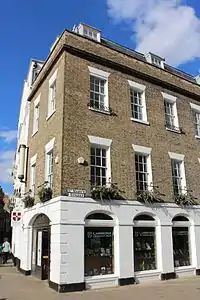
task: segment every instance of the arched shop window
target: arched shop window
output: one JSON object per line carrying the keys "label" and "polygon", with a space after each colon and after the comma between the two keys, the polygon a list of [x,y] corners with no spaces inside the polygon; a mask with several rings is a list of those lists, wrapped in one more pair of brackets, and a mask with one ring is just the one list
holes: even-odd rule
{"label": "arched shop window", "polygon": [[102,213],[93,213],[86,217],[85,222],[85,240],[84,244],[85,248],[84,260],[85,266],[85,277],[92,276],[98,276],[110,274],[114,274],[114,233],[113,231],[115,223],[112,217],[106,214]]}
{"label": "arched shop window", "polygon": [[178,216],[174,217],[172,221],[173,226],[172,228],[173,246],[174,266],[176,268],[184,266],[187,266],[191,265],[190,252],[189,231],[190,222],[189,219],[184,216]]}
{"label": "arched shop window", "polygon": [[134,250],[134,268],[135,272],[140,271],[142,271],[153,270],[157,268],[156,263],[156,234],[155,227],[156,223],[155,219],[151,216],[146,214],[140,214],[134,218],[133,238]]}

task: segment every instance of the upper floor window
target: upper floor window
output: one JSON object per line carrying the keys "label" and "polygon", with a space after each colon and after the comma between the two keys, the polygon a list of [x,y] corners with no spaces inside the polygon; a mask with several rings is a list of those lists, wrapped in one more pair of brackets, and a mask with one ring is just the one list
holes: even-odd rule
{"label": "upper floor window", "polygon": [[40,99],[40,95],[39,95],[34,102],[34,106],[33,121],[33,134],[32,132],[33,136],[38,130],[39,126],[39,107]]}
{"label": "upper floor window", "polygon": [[154,65],[163,69],[164,69],[164,65],[165,59],[157,55],[150,52],[149,52],[145,54],[145,57],[147,61],[148,62]]}
{"label": "upper floor window", "polygon": [[192,108],[194,119],[195,130],[196,138],[200,138],[200,106],[196,105],[197,104],[190,103],[191,108]]}
{"label": "upper floor window", "polygon": [[162,93],[162,94],[164,101],[165,120],[165,123],[166,129],[178,132],[180,132],[179,124],[178,119],[177,109],[176,102],[176,97],[173,96],[165,93]]}
{"label": "upper floor window", "polygon": [[33,156],[30,161],[30,189],[32,197],[34,197],[36,192],[36,164],[37,154]]}
{"label": "upper floor window", "polygon": [[89,139],[91,144],[90,151],[90,168],[91,182],[91,186],[103,186],[109,184],[111,177],[110,156],[110,147],[112,140],[92,136],[88,136]]}
{"label": "upper floor window", "polygon": [[92,67],[87,67],[89,68],[90,76],[90,101],[88,107],[93,110],[95,110],[101,112],[109,113],[110,109],[109,110],[108,93],[108,81],[109,73],[103,71]]}
{"label": "upper floor window", "polygon": [[55,139],[54,137],[45,147],[46,156],[45,157],[45,181],[50,188],[52,188],[53,184],[53,163],[54,159],[53,150]]}
{"label": "upper floor window", "polygon": [[48,108],[48,114],[47,118],[49,118],[56,110],[56,83],[57,73],[57,69],[52,76],[49,81],[49,91]]}
{"label": "upper floor window", "polygon": [[91,163],[91,185],[94,186],[100,185],[101,186],[106,185],[107,181],[106,183],[107,177],[106,179],[107,165],[107,158],[106,151],[108,151],[104,148],[95,147],[91,147],[90,159]]}
{"label": "upper floor window", "polygon": [[171,160],[172,176],[173,190],[175,196],[178,195],[185,194],[186,192],[186,182],[184,164],[184,155],[173,153],[169,152],[169,157],[170,155]]}
{"label": "upper floor window", "polygon": [[48,182],[48,186],[51,188],[52,188],[53,180],[53,150],[52,150],[46,154],[46,168],[47,174],[46,181]]}
{"label": "upper floor window", "polygon": [[141,123],[149,124],[147,121],[146,103],[145,98],[145,91],[146,87],[145,86],[129,80],[128,81],[130,88],[131,106],[131,110],[132,118],[130,118],[134,121],[137,121]]}
{"label": "upper floor window", "polygon": [[151,148],[149,148],[141,146],[136,145],[132,145],[135,153],[135,162],[136,182],[136,188],[138,193],[150,190],[152,186],[152,179],[151,160],[150,154],[151,152]]}

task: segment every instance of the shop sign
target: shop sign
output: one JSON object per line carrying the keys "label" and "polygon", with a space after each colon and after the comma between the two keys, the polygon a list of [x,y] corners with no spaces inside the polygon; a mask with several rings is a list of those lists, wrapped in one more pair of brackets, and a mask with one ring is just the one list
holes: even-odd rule
{"label": "shop sign", "polygon": [[86,190],[78,189],[69,189],[66,191],[66,195],[72,197],[83,197],[81,198],[85,197],[86,194]]}
{"label": "shop sign", "polygon": [[88,239],[89,238],[101,238],[106,237],[110,238],[112,237],[112,233],[111,231],[101,232],[102,231],[98,232],[94,232],[91,231],[87,232]]}

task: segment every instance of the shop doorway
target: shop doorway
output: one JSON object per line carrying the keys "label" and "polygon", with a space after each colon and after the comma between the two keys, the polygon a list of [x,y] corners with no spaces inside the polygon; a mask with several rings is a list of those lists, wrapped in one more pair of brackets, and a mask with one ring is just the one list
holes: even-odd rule
{"label": "shop doorway", "polygon": [[50,266],[50,236],[51,232],[50,227],[50,222],[49,218],[45,215],[41,213],[36,219],[33,225],[33,238],[32,259],[32,274],[42,280],[48,280],[49,278]]}

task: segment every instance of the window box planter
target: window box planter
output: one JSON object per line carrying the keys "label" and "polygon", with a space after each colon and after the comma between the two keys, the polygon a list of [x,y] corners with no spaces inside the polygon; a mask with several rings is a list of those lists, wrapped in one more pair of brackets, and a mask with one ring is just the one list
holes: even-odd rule
{"label": "window box planter", "polygon": [[52,199],[52,189],[49,187],[43,187],[39,190],[38,194],[40,201],[40,202],[44,202],[48,201]]}
{"label": "window box planter", "polygon": [[29,208],[35,205],[34,204],[35,199],[29,195],[25,196],[25,198],[23,200],[25,207],[25,208]]}
{"label": "window box planter", "polygon": [[121,200],[125,199],[121,196],[121,193],[125,193],[119,189],[117,185],[117,184],[112,183],[108,186],[96,186],[92,187],[91,191],[91,195],[94,200]]}
{"label": "window box planter", "polygon": [[198,199],[196,198],[189,192],[190,193],[185,194],[175,195],[174,198],[174,202],[178,205],[182,206],[186,206],[197,205],[198,204],[196,200]]}
{"label": "window box planter", "polygon": [[165,195],[158,193],[160,192],[156,192],[152,190],[153,191],[149,191],[137,192],[136,197],[137,197],[137,201],[141,202],[142,203],[150,204],[159,203],[164,203],[164,199],[163,201],[162,196],[163,196]]}

